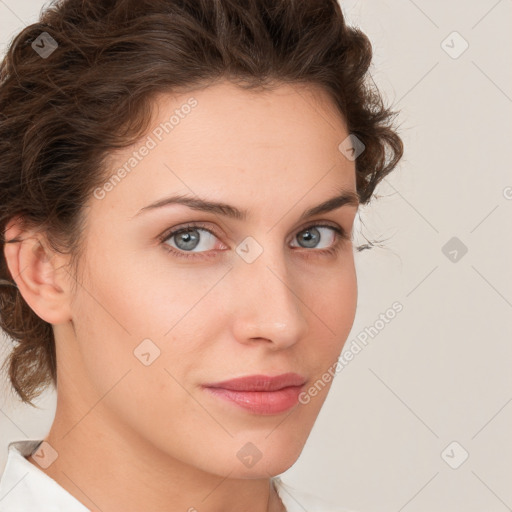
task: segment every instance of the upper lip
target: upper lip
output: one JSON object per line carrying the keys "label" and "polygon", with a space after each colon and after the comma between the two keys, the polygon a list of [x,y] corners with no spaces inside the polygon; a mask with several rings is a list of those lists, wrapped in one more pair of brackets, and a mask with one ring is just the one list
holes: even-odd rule
{"label": "upper lip", "polygon": [[215,383],[205,384],[204,387],[215,388],[221,388],[229,390],[242,391],[276,391],[287,387],[296,386],[302,386],[306,381],[306,379],[300,375],[295,373],[287,373],[276,376],[256,375],[246,376]]}

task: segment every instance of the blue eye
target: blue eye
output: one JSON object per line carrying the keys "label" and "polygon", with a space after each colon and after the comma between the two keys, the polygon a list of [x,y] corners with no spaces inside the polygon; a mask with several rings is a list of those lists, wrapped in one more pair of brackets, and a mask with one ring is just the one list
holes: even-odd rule
{"label": "blue eye", "polygon": [[[317,225],[315,226],[311,226],[299,232],[298,239],[301,239],[303,244],[306,244],[301,247],[319,249],[316,246],[324,237],[319,230],[330,230],[334,242],[335,242],[339,233],[334,230],[335,228],[331,226],[321,226]],[[328,247],[332,244],[328,243]]]}
{"label": "blue eye", "polygon": [[[177,257],[195,258],[214,257],[217,251],[213,249],[217,235],[210,229],[201,223],[192,223],[165,234],[161,239],[166,250]],[[344,229],[334,225],[314,224],[301,229],[295,237],[300,240],[302,245],[298,248],[311,249],[315,249],[312,251],[306,251],[317,253],[321,255],[335,254],[340,250],[342,245],[350,239]],[[317,244],[324,241],[325,236],[319,230],[327,230],[331,232],[331,242],[327,239],[327,249],[317,248]],[[174,242],[174,246],[167,244],[170,239]],[[203,250],[191,252],[199,247]],[[210,243],[210,249],[207,248]],[[207,235],[200,235],[204,233]]]}
{"label": "blue eye", "polygon": [[[215,237],[213,233],[207,229],[195,227],[187,227],[174,232],[170,234],[169,239],[173,240],[179,250],[188,252],[199,247],[206,242],[208,246],[208,241]],[[200,236],[200,232],[204,232],[206,235]],[[204,251],[199,250],[198,252],[203,252],[207,250],[207,248],[203,248]]]}

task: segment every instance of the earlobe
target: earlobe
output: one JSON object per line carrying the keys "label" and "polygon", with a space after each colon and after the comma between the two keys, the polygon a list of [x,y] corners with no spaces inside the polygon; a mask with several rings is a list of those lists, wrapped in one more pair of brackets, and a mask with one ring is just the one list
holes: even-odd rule
{"label": "earlobe", "polygon": [[18,291],[35,314],[45,321],[52,324],[60,324],[71,320],[68,287],[62,273],[57,271],[60,261],[56,254],[48,248],[44,234],[35,230],[24,230],[19,222],[11,220],[7,225],[4,235],[5,242],[4,253],[8,268],[18,288]]}

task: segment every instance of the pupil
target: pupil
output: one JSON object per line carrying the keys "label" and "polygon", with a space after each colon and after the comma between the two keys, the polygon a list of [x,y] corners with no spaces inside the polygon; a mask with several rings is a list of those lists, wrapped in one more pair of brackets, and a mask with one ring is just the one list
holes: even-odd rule
{"label": "pupil", "polygon": [[194,249],[198,245],[199,239],[198,230],[191,230],[181,233],[176,240],[176,244],[180,249],[187,250]]}
{"label": "pupil", "polygon": [[308,228],[307,230],[302,233],[304,233],[301,238],[305,241],[306,245],[306,247],[311,248],[309,247],[314,247],[318,241],[319,237],[319,233],[318,229],[314,228]]}

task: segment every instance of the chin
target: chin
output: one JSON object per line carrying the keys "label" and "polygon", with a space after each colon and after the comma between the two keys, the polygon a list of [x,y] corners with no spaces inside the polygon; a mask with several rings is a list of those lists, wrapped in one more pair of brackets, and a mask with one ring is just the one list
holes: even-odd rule
{"label": "chin", "polygon": [[272,457],[273,458],[262,459],[255,464],[252,468],[245,468],[242,463],[233,470],[233,464],[226,466],[227,473],[218,470],[216,471],[219,475],[224,476],[229,473],[229,477],[235,479],[264,479],[276,476],[282,474],[295,464],[297,457],[291,457],[285,460]]}
{"label": "chin", "polygon": [[[228,454],[227,461],[228,471],[233,471],[231,478],[267,478],[281,474],[294,465],[303,450],[307,436],[303,439],[298,440],[289,434],[288,430],[281,425],[274,430],[267,430],[259,436],[254,435],[246,437],[242,442],[235,441],[235,465],[233,469],[233,458]],[[283,428],[282,432],[278,431]]]}

